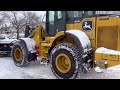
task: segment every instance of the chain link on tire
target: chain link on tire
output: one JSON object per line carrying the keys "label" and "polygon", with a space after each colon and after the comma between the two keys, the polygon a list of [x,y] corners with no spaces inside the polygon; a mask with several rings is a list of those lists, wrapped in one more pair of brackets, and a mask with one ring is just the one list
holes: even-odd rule
{"label": "chain link on tire", "polygon": [[[54,73],[57,78],[62,79],[75,79],[79,71],[79,73],[82,73],[82,64],[81,66],[82,63],[81,54],[78,49],[77,46],[73,45],[75,44],[69,43],[62,43],[58,45],[53,48],[50,54],[50,62],[51,66],[50,64],[52,72]],[[56,58],[57,53],[60,53],[60,51],[65,52],[67,52],[70,58],[74,58],[70,60],[72,61],[70,62],[74,62],[71,64],[75,64],[73,66],[75,67],[70,68],[73,70],[70,70],[72,71],[66,74],[61,75],[63,74],[61,73],[57,70],[56,71],[56,66],[54,66],[55,60],[55,56]],[[73,69],[71,68],[75,68]],[[70,75],[67,75],[68,74]]]}
{"label": "chain link on tire", "polygon": [[[11,53],[11,55],[13,59],[15,65],[19,67],[21,67],[29,63],[28,62],[27,59],[28,61],[28,56],[27,49],[25,45],[25,44],[20,41],[17,41],[13,46]],[[14,55],[16,47],[17,48],[19,48],[21,50],[22,54],[22,59],[23,60],[19,61],[16,60]]]}

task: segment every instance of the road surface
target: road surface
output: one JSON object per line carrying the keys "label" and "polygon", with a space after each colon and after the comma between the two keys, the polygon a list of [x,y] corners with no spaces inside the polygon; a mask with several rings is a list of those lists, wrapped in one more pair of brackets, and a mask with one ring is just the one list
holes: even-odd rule
{"label": "road surface", "polygon": [[[35,62],[33,62],[28,65],[24,67],[16,67],[13,62],[11,57],[0,57],[0,79],[56,79],[56,78],[52,72],[49,65],[41,65],[39,62],[39,60]],[[103,73],[98,73],[93,70],[92,71],[88,73],[83,75],[82,79],[116,79],[120,79],[120,65],[113,67],[103,71]],[[77,79],[80,79],[81,79],[78,75]]]}

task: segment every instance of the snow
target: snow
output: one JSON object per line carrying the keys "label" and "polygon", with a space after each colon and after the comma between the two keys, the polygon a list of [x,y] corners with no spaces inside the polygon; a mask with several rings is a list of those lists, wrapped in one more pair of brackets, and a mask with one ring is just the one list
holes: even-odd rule
{"label": "snow", "polygon": [[9,37],[5,34],[1,34],[1,38],[2,37],[5,39],[0,39],[0,44],[4,44],[4,43],[8,44],[12,42],[13,41],[17,40],[18,39],[13,39],[7,38]]}
{"label": "snow", "polygon": [[95,71],[99,73],[102,72],[102,71],[100,67],[95,67]]}
{"label": "snow", "polygon": [[15,39],[11,39],[5,38],[7,39],[0,40],[0,44],[4,44],[5,43],[7,44],[12,43],[10,42],[17,40]]}
{"label": "snow", "polygon": [[85,49],[87,46],[88,45],[90,45],[91,47],[90,41],[88,37],[83,31],[77,30],[67,30],[69,31],[65,31],[72,34],[78,37],[81,43],[83,48]]}
{"label": "snow", "polygon": [[73,50],[65,46],[61,46],[56,48],[55,47],[52,51],[52,54],[53,56],[55,52],[60,49],[65,49],[71,52],[73,56],[74,54],[74,52],[72,51]]}
{"label": "snow", "polygon": [[[50,65],[41,65],[40,63],[40,59],[38,59],[38,61],[30,63],[30,64],[24,67],[19,67],[15,66],[13,62],[11,57],[0,57],[0,79],[56,79],[56,78],[52,72],[50,68]],[[90,72],[89,72],[81,76],[83,77],[81,78],[78,75],[77,79],[116,79],[120,79],[120,65],[118,65],[113,67],[112,67],[105,70],[101,70],[104,72],[100,73],[96,73],[94,70],[93,68]]]}
{"label": "snow", "polygon": [[101,47],[97,49],[96,52],[97,53],[98,53],[111,54],[116,55],[120,55],[120,51],[117,51],[105,48],[103,47]]}
{"label": "snow", "polygon": [[28,49],[28,51],[33,52],[35,51],[35,48],[36,44],[34,40],[30,38],[19,38],[25,41]]}
{"label": "snow", "polygon": [[53,74],[51,70],[49,65],[41,65],[40,63],[40,59],[38,59],[38,61],[30,63],[30,64],[24,67],[18,67],[14,65],[14,62],[13,62],[11,57],[0,57],[0,79],[56,79],[56,78]]}

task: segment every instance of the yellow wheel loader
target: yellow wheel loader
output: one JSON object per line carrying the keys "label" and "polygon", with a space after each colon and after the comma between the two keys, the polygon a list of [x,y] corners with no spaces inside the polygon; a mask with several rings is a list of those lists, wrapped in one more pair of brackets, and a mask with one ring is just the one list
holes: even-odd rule
{"label": "yellow wheel loader", "polygon": [[36,27],[36,29],[32,30],[29,36],[25,38],[21,38],[13,45],[12,52],[12,57],[15,64],[15,65],[20,67],[25,65],[32,61],[36,61],[38,56],[39,57],[43,59],[41,60],[47,61],[50,63],[51,69],[57,78],[64,79],[71,79],[76,78],[76,77],[78,73],[82,74],[89,71],[91,67],[95,67],[97,66],[103,68],[107,68],[116,65],[120,64],[120,59],[119,61],[120,55],[120,22],[119,13],[117,14],[113,12],[97,11],[47,11],[46,14],[46,27],[45,29],[41,26]]}

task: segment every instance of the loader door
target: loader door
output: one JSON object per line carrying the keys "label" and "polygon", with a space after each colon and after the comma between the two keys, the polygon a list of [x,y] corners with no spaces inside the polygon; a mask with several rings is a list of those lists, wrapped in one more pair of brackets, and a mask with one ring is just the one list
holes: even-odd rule
{"label": "loader door", "polygon": [[46,36],[55,36],[57,32],[61,31],[65,31],[66,27],[66,18],[65,11],[47,11],[46,20],[46,30],[48,35]]}
{"label": "loader door", "polygon": [[56,33],[60,31],[65,31],[66,29],[66,15],[65,11],[56,11],[55,14],[55,29]]}
{"label": "loader door", "polygon": [[46,28],[47,36],[54,36],[56,32],[55,29],[55,11],[47,11],[46,18]]}

